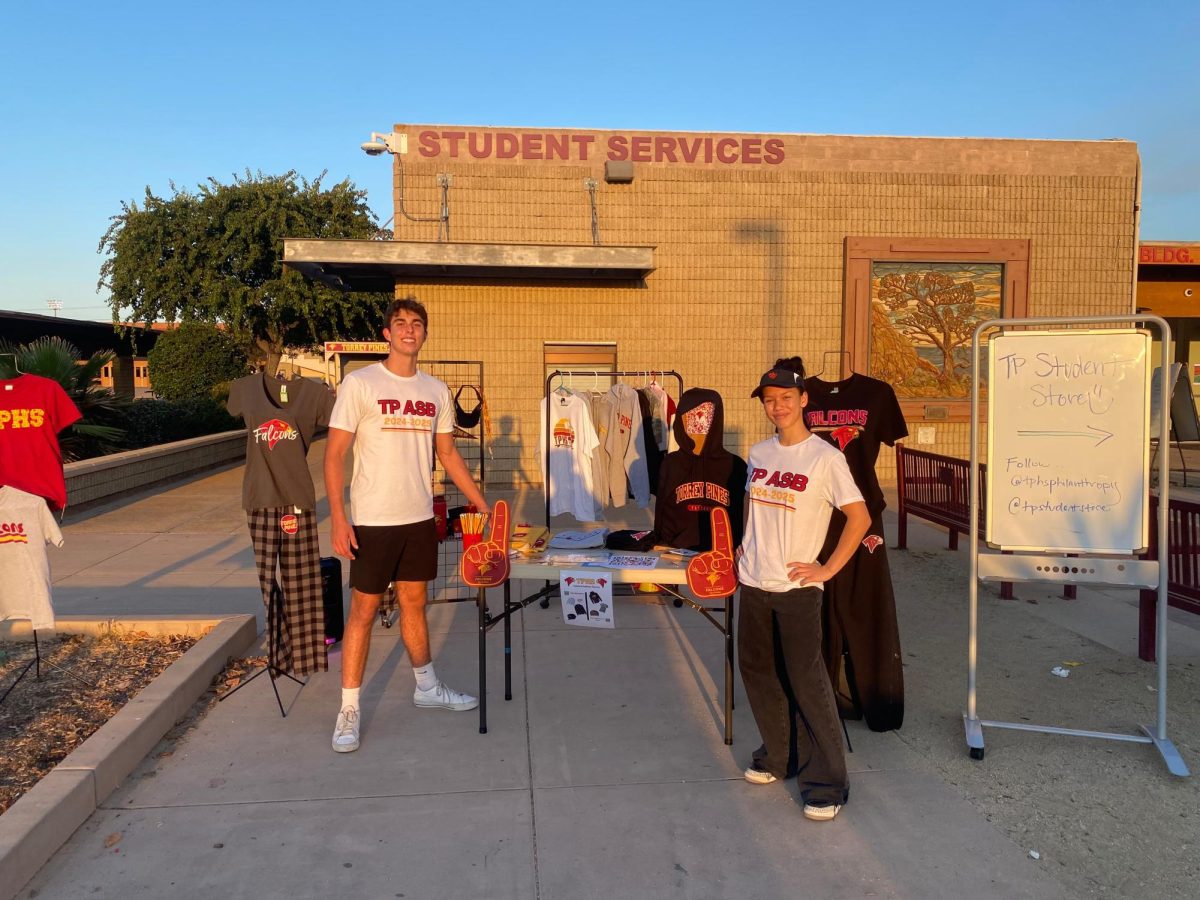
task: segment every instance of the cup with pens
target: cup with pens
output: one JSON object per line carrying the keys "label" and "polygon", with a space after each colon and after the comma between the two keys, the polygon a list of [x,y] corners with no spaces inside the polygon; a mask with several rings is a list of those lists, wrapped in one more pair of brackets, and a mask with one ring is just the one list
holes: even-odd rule
{"label": "cup with pens", "polygon": [[470,547],[476,545],[482,541],[488,517],[486,513],[478,513],[473,505],[467,507],[465,511],[460,515],[459,520],[461,527],[463,547],[464,552]]}

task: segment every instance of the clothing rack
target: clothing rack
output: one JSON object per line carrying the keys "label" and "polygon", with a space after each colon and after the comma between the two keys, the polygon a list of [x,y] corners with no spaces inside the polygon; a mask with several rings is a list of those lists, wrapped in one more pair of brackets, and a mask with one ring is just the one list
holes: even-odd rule
{"label": "clothing rack", "polygon": [[595,384],[595,379],[606,377],[612,379],[614,384],[619,379],[629,378],[658,379],[674,378],[675,382],[677,404],[683,392],[682,376],[674,370],[578,370],[555,370],[546,377],[544,397],[546,401],[545,420],[545,434],[542,448],[546,466],[545,483],[543,487],[545,498],[545,517],[546,527],[550,526],[550,449],[552,437],[550,397],[555,389],[554,378],[560,379],[559,387],[565,387],[562,378],[573,379],[574,376],[591,377]]}

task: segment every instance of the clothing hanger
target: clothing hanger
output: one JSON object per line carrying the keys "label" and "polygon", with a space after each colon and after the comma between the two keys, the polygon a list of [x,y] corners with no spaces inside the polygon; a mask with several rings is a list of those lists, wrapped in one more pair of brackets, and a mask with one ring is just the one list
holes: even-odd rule
{"label": "clothing hanger", "polygon": [[[837,374],[831,380],[839,380],[853,373],[852,364],[853,360],[849,350],[828,350],[822,354],[822,369],[811,377],[821,378],[829,367],[829,360],[831,356],[836,358]],[[847,374],[843,375],[843,368]]]}
{"label": "clothing hanger", "polygon": [[7,356],[12,358],[13,369],[18,375],[25,374],[19,367],[18,358],[18,354],[14,352],[0,352],[0,356]]}

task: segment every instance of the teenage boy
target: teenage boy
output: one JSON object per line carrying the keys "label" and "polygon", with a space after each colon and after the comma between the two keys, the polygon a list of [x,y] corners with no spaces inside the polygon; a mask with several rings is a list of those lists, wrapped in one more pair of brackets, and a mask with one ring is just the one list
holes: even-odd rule
{"label": "teenage boy", "polygon": [[[390,348],[386,360],[348,374],[341,384],[331,416],[324,467],[325,482],[331,513],[334,552],[350,559],[351,610],[344,632],[342,655],[342,699],[332,740],[333,751],[352,752],[360,746],[359,693],[368,655],[371,630],[384,592],[394,582],[400,610],[400,630],[416,679],[414,702],[416,706],[468,711],[478,706],[477,698],[450,689],[436,677],[432,663],[426,617],[427,585],[437,574],[437,539],[433,514],[431,477],[434,452],[454,484],[479,511],[490,510],[454,444],[451,396],[445,383],[417,370],[418,355],[427,338],[428,316],[425,307],[412,296],[391,302],[382,333]],[[345,456],[352,444],[355,448],[351,490],[352,525],[347,517],[343,497]]]}
{"label": "teenage boy", "polygon": [[[801,358],[780,359],[762,378],[751,396],[759,399],[777,435],[753,446],[749,453],[747,485],[747,523],[738,566],[741,594],[739,618],[739,665],[751,707],[764,742],[743,775],[752,784],[767,784],[796,774],[799,778],[805,817],[819,822],[833,819],[848,798],[848,779],[836,702],[822,656],[821,618],[823,585],[848,562],[869,527],[870,517],[841,452],[807,430],[802,413],[808,401]],[[823,566],[817,562],[834,507],[846,514],[846,525],[832,555]]]}

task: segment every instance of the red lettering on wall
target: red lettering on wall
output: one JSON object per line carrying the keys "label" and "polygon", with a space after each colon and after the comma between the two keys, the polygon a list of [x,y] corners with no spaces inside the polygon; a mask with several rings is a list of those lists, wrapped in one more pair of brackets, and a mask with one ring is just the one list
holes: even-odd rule
{"label": "red lettering on wall", "polygon": [[739,142],[731,138],[724,138],[717,142],[716,151],[717,157],[720,162],[727,164],[734,163],[738,161],[737,147]]}
{"label": "red lettering on wall", "polygon": [[627,137],[620,135],[614,135],[609,138],[607,143],[608,149],[607,159],[614,161],[622,161],[628,159],[628,152]]}
{"label": "red lettering on wall", "polygon": [[636,162],[647,162],[651,161],[651,138],[647,136],[636,136],[631,139],[630,145],[631,147],[631,159]]}
{"label": "red lettering on wall", "polygon": [[458,158],[458,153],[459,143],[466,138],[465,132],[457,131],[448,131],[442,133],[442,138],[448,142],[449,154],[450,158]]}
{"label": "red lettering on wall", "polygon": [[765,141],[764,147],[765,151],[764,160],[767,164],[776,165],[780,164],[784,158],[784,150],[783,141],[777,138],[773,138]]}
{"label": "red lettering on wall", "polygon": [[1194,262],[1191,255],[1190,248],[1186,247],[1154,246],[1142,246],[1139,250],[1139,262],[1145,264],[1190,264]]}
{"label": "red lettering on wall", "polygon": [[762,161],[761,154],[761,140],[756,138],[752,138],[742,141],[742,161],[747,164],[757,164]]}
{"label": "red lettering on wall", "polygon": [[571,141],[579,148],[579,159],[582,161],[587,161],[590,147],[595,140],[595,135],[571,135]]}
{"label": "red lettering on wall", "polygon": [[685,163],[691,163],[696,161],[702,141],[699,137],[694,139],[681,138],[679,142],[682,156]]}
{"label": "red lettering on wall", "polygon": [[521,148],[522,158],[528,160],[538,160],[543,158],[542,151],[542,143],[543,135],[534,133],[524,133],[521,137]]}
{"label": "red lettering on wall", "polygon": [[492,152],[493,135],[489,132],[482,133],[470,132],[468,144],[470,155],[474,158],[481,159],[489,158]]}
{"label": "red lettering on wall", "polygon": [[570,160],[569,141],[567,135],[558,135],[548,134],[545,136],[546,144],[546,152],[545,159],[550,160],[558,159],[565,160]]}
{"label": "red lettering on wall", "polygon": [[657,137],[654,139],[655,151],[655,161],[658,162],[668,161],[672,163],[677,162],[675,151],[675,139],[670,137]]}
{"label": "red lettering on wall", "polygon": [[422,131],[418,138],[419,148],[419,152],[421,156],[429,158],[438,156],[440,151],[438,140],[438,133],[434,131]]}
{"label": "red lettering on wall", "polygon": [[496,143],[496,157],[499,159],[510,159],[517,156],[519,149],[519,143],[516,135],[508,132],[502,132],[497,134]]}

